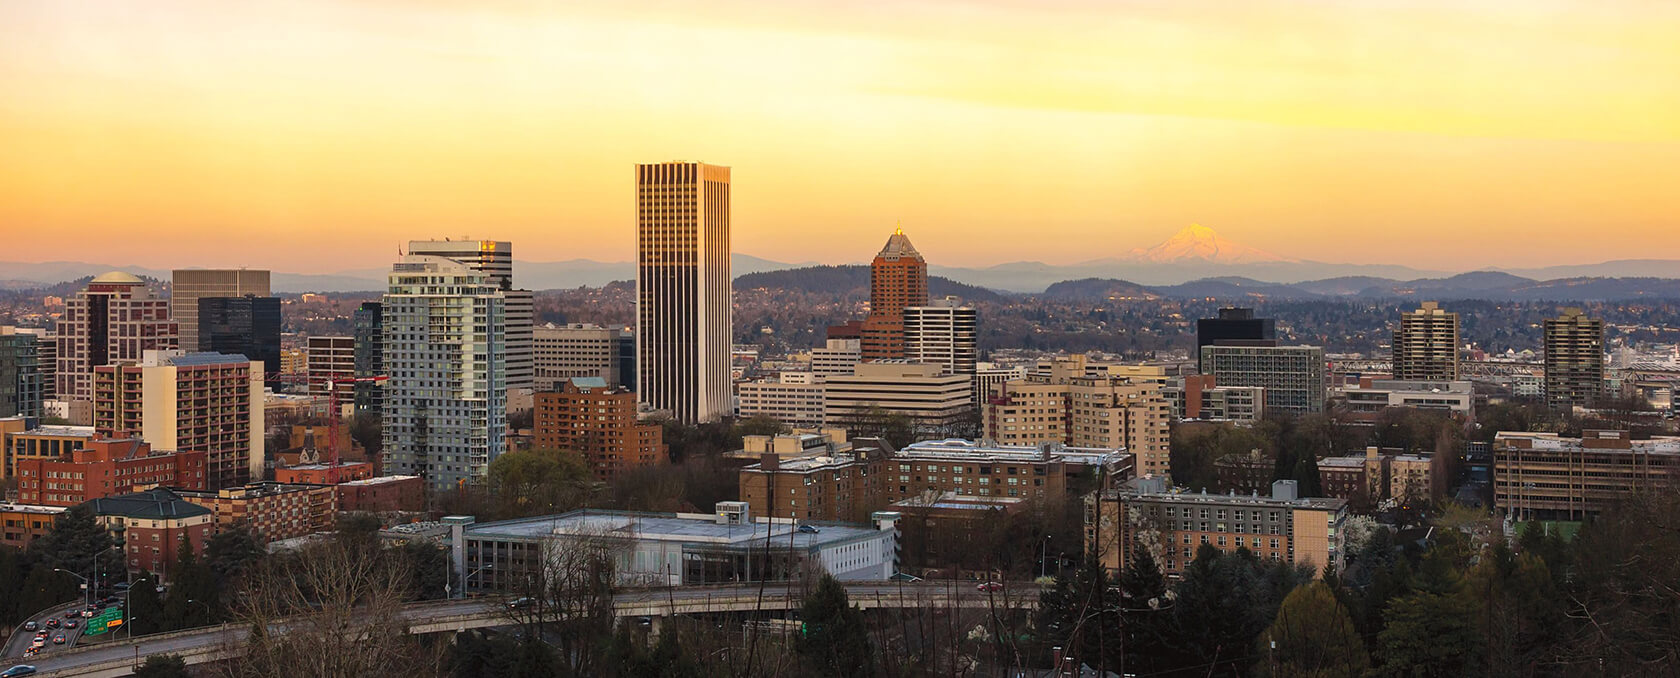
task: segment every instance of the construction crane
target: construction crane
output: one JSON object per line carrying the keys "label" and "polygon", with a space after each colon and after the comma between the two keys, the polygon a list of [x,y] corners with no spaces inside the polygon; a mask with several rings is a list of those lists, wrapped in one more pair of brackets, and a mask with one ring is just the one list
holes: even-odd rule
{"label": "construction crane", "polygon": [[353,386],[360,383],[375,383],[387,381],[389,376],[383,375],[372,376],[331,378],[324,380],[329,394],[329,437],[328,441],[329,455],[329,477],[332,482],[337,482],[338,469],[341,465],[341,457],[339,451],[339,433],[342,416],[339,403],[340,385],[347,384]]}

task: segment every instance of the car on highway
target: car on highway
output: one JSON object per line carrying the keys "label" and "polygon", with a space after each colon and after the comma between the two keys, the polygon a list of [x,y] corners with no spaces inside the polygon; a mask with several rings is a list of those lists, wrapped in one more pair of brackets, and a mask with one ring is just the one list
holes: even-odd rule
{"label": "car on highway", "polygon": [[53,637],[52,642],[56,645],[62,645],[66,643],[66,636],[60,634]]}
{"label": "car on highway", "polygon": [[527,597],[523,597],[512,601],[507,604],[509,609],[522,609],[530,607],[535,604],[535,600]]}
{"label": "car on highway", "polygon": [[50,618],[45,621],[45,627],[49,629],[57,628],[61,625],[59,619],[55,618]]}
{"label": "car on highway", "polygon": [[986,582],[983,582],[977,585],[976,590],[983,592],[992,592],[1001,591],[1004,587],[1003,582],[993,581]]}
{"label": "car on highway", "polygon": [[30,620],[25,623],[23,627],[25,631],[36,631],[39,627],[36,621]]}
{"label": "car on highway", "polygon": [[43,647],[46,643],[45,637],[38,636],[34,638],[31,642],[31,646],[37,648]]}
{"label": "car on highway", "polygon": [[64,628],[69,629],[73,629],[78,627],[79,623],[76,619],[71,619],[64,622]]}
{"label": "car on highway", "polygon": [[18,676],[34,675],[37,671],[35,667],[31,665],[15,665],[0,673],[0,678],[12,678]]}
{"label": "car on highway", "polygon": [[79,611],[75,609],[71,609],[66,611],[62,616],[67,619],[75,618],[79,615]]}

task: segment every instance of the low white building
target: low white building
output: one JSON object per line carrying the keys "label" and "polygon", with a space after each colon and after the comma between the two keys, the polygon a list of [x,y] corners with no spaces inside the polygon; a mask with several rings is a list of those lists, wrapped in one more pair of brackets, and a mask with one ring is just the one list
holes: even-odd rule
{"label": "low white building", "polygon": [[801,523],[790,519],[752,518],[744,502],[720,502],[714,514],[650,513],[587,509],[562,514],[478,524],[469,516],[447,516],[442,522],[451,525],[455,581],[465,581],[468,592],[520,592],[541,568],[565,567],[573,562],[567,551],[582,548],[602,549],[614,562],[616,580],[620,585],[667,586],[799,579],[812,564],[844,581],[886,581],[896,572],[898,513],[881,511],[872,515],[873,524]]}

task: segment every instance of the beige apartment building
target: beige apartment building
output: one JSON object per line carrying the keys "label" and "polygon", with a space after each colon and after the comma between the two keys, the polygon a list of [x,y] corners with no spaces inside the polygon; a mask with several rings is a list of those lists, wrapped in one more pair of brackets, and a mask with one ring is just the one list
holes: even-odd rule
{"label": "beige apartment building", "polygon": [[921,433],[933,433],[957,423],[971,411],[970,391],[973,379],[967,374],[949,374],[938,364],[908,362],[900,360],[880,360],[856,365],[855,374],[827,376],[824,386],[824,424],[842,426],[878,411],[888,414],[903,414],[911,418]]}
{"label": "beige apartment building", "polygon": [[1028,374],[1025,379],[998,384],[982,408],[984,436],[1003,445],[1034,445],[1053,442],[1075,447],[1124,449],[1136,455],[1138,475],[1167,475],[1169,471],[1169,433],[1170,407],[1161,390],[1166,377],[1161,367],[1131,366],[1121,370],[1105,369],[1105,376],[1088,376],[1086,357],[1078,355],[1054,361]]}
{"label": "beige apartment building", "polygon": [[1455,381],[1459,375],[1459,318],[1457,313],[1444,311],[1436,301],[1422,302],[1420,309],[1402,314],[1399,326],[1394,333],[1392,345],[1394,379],[1404,381]]}
{"label": "beige apartment building", "polygon": [[1088,496],[1085,526],[1087,547],[1095,551],[1104,567],[1116,574],[1142,550],[1150,551],[1165,576],[1178,577],[1188,567],[1203,544],[1230,554],[1244,547],[1263,559],[1321,570],[1327,565],[1341,566],[1342,527],[1348,515],[1347,502],[1343,499],[1298,497],[1295,481],[1275,481],[1270,496],[1193,492],[1168,486],[1164,478],[1139,478],[1122,486]]}
{"label": "beige apartment building", "polygon": [[1680,477],[1680,437],[1665,436],[1633,441],[1627,431],[1585,430],[1580,438],[1563,437],[1555,433],[1525,432],[1499,432],[1494,440],[1494,502],[1496,509],[1520,520],[1580,520],[1597,514],[1638,490],[1672,491]]}

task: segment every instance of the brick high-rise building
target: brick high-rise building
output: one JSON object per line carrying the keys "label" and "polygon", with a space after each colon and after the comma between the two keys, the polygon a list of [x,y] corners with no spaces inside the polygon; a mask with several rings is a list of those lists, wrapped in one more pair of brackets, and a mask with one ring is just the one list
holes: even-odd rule
{"label": "brick high-rise building", "polygon": [[691,423],[714,420],[732,413],[731,362],[733,319],[730,232],[731,173],[728,167],[689,162],[674,162],[636,166],[638,274],[636,391],[641,402],[654,410],[667,411],[680,422]]}
{"label": "brick high-rise building", "polygon": [[1398,327],[1394,333],[1392,343],[1393,375],[1396,380],[1419,381],[1453,381],[1459,378],[1459,318],[1457,313],[1444,311],[1437,302],[1423,302],[1417,311],[1403,313]]}
{"label": "brick high-rise building", "polygon": [[94,368],[121,362],[135,362],[143,357],[145,351],[174,349],[178,344],[177,327],[170,314],[170,300],[160,297],[141,279],[128,273],[111,272],[93,278],[86,289],[65,300],[65,311],[58,324],[57,379],[56,391],[60,400],[93,400],[92,380]]}
{"label": "brick high-rise building", "polygon": [[214,516],[215,530],[226,529],[240,523],[248,524],[266,542],[305,536],[312,533],[332,530],[337,511],[338,491],[331,485],[291,484],[272,482],[257,482],[242,486],[210,491],[176,489],[176,493],[187,501],[210,510]]}
{"label": "brick high-rise building", "polygon": [[84,447],[54,459],[40,458],[21,460],[17,463],[19,500],[25,503],[53,506],[73,506],[92,499],[132,492],[153,485],[203,489],[207,480],[206,452],[200,451],[179,452],[153,449],[149,443],[131,439],[100,439],[87,442]]}
{"label": "brick high-rise building", "polygon": [[560,382],[557,392],[537,392],[534,397],[533,437],[535,448],[572,450],[581,453],[598,479],[608,481],[625,472],[668,463],[668,454],[660,425],[639,423],[636,418],[637,406],[636,395],[628,390],[608,386],[605,381],[597,377],[579,377]]}
{"label": "brick high-rise building", "polygon": [[100,435],[110,437],[138,437],[161,449],[208,454],[208,488],[235,486],[264,476],[266,430],[263,363],[242,357],[211,353],[184,354],[180,351],[150,351],[139,364],[103,366],[97,369],[94,382],[94,428]]}
{"label": "brick high-rise building", "polygon": [[[179,347],[186,352],[211,351],[216,349],[200,345],[199,312],[199,299],[209,297],[241,297],[247,295],[266,298],[271,295],[270,285],[271,273],[265,270],[231,269],[182,269],[173,271],[171,290],[171,316],[178,324],[181,336]],[[247,355],[255,360],[260,357]]]}
{"label": "brick high-rise building", "polygon": [[1604,391],[1604,326],[1602,320],[1586,317],[1580,308],[1566,308],[1561,316],[1544,320],[1544,379],[1546,400],[1551,407],[1566,408],[1578,405],[1591,406]]}
{"label": "brick high-rise building", "polygon": [[899,227],[871,263],[871,300],[870,313],[863,323],[861,333],[863,360],[901,359],[905,357],[904,314],[906,307],[927,306],[928,300],[927,263]]}

